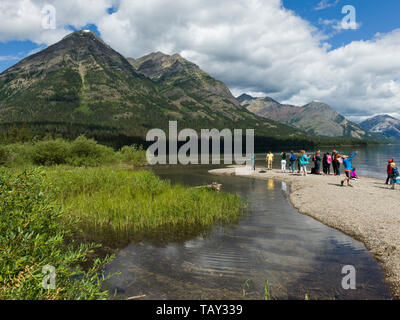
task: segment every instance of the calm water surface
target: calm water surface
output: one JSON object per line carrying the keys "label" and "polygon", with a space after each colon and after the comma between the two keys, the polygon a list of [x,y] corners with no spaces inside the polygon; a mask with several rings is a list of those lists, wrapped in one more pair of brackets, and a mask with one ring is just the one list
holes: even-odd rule
{"label": "calm water surface", "polygon": [[[110,293],[118,292],[118,298],[145,295],[145,299],[263,299],[265,283],[268,279],[270,295],[277,299],[304,299],[305,293],[312,299],[392,299],[388,285],[384,281],[381,265],[372,256],[361,243],[306,216],[300,214],[293,208],[288,199],[289,185],[272,180],[266,181],[235,177],[210,176],[207,172],[207,168],[203,166],[191,167],[178,167],[155,170],[157,174],[174,182],[192,186],[201,185],[215,181],[223,184],[224,191],[238,194],[248,199],[252,212],[235,226],[215,226],[208,235],[198,235],[184,241],[160,242],[144,241],[129,244],[117,254],[116,258],[107,268],[108,272],[122,272],[108,282]],[[345,290],[341,288],[342,274],[342,266],[351,264],[356,268],[357,290]],[[368,153],[369,157],[367,163],[373,161],[375,153]]]}

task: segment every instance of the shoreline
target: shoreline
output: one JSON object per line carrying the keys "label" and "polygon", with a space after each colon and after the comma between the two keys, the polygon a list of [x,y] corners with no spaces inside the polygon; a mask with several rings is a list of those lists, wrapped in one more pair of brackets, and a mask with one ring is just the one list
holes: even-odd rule
{"label": "shoreline", "polygon": [[229,166],[225,168],[208,170],[211,175],[229,175],[266,180],[271,179],[287,182],[291,185],[289,198],[292,204],[300,213],[311,217],[322,223],[343,233],[363,243],[368,250],[373,254],[375,259],[382,263],[385,280],[390,286],[395,298],[400,299],[400,217],[399,196],[400,186],[395,190],[391,190],[385,185],[383,180],[367,177],[359,177],[358,181],[351,181],[353,188],[340,186],[340,182],[344,175],[342,174],[340,178],[332,175],[309,175],[305,177],[301,177],[296,170],[294,174],[288,173],[283,173],[279,170],[275,169],[267,171],[265,167],[257,167],[255,171],[246,170],[244,166]]}

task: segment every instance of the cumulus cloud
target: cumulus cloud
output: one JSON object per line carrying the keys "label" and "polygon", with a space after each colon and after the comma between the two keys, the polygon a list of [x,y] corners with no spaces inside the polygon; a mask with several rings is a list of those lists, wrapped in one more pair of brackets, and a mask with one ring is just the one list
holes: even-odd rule
{"label": "cumulus cloud", "polygon": [[[126,56],[136,58],[155,51],[162,51],[169,54],[177,53],[194,62],[213,76],[225,82],[235,94],[250,92],[258,95],[269,95],[279,101],[301,105],[313,100],[323,101],[330,104],[338,111],[355,119],[378,113],[398,114],[400,106],[400,61],[397,57],[400,50],[400,29],[386,34],[379,34],[367,41],[356,41],[332,51],[327,41],[330,36],[316,28],[293,12],[284,8],[280,0],[237,0],[233,2],[226,0],[157,0],[135,1],[122,0],[77,1],[52,1],[57,10],[57,30],[40,30],[40,18],[34,18],[32,12],[38,13],[45,2],[24,0],[15,2],[2,1],[0,9],[0,19],[8,22],[7,27],[0,30],[0,41],[15,39],[29,39],[36,42],[49,44],[60,39],[67,31],[67,25],[83,26],[89,23],[95,24],[106,42]],[[337,4],[337,1],[321,1],[320,7]],[[338,20],[320,22],[333,26],[338,26]],[[7,3],[13,10],[6,13],[3,6]]]}

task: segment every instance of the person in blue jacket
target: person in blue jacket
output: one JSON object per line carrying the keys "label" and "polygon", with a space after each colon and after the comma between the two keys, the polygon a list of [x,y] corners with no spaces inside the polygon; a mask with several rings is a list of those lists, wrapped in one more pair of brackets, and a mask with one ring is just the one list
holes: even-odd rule
{"label": "person in blue jacket", "polygon": [[293,149],[290,153],[289,160],[290,161],[289,164],[289,169],[291,172],[293,174],[295,170],[295,163],[297,159],[296,154],[295,156]]}
{"label": "person in blue jacket", "polygon": [[252,170],[255,171],[255,166],[256,156],[254,153],[251,158],[252,166]]}
{"label": "person in blue jacket", "polygon": [[392,172],[391,170],[392,189],[395,189],[395,186],[400,175],[398,168],[397,168],[395,163],[393,161],[391,164]]}
{"label": "person in blue jacket", "polygon": [[306,167],[309,162],[308,161],[311,157],[312,156],[307,156],[306,152],[303,149],[300,154],[302,154],[301,155],[298,160],[300,167],[300,171],[302,176],[307,176],[307,167]]}
{"label": "person in blue jacket", "polygon": [[341,181],[341,186],[343,186],[345,181],[347,181],[347,185],[349,186],[353,186],[350,183],[351,177],[351,173],[353,170],[351,160],[356,156],[357,152],[356,150],[350,157],[346,155],[342,155],[343,162],[344,168],[345,176],[344,180]]}

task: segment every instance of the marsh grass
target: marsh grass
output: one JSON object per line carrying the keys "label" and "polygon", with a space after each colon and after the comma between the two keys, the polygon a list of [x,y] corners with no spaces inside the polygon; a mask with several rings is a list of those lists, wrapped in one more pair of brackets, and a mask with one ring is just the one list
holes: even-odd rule
{"label": "marsh grass", "polygon": [[106,167],[102,168],[81,168],[51,167],[46,170],[46,176],[49,182],[58,187],[56,192],[61,200],[66,211],[72,215],[79,218],[83,225],[99,229],[109,229],[120,232],[128,230],[130,234],[142,235],[149,234],[155,237],[165,234],[174,234],[179,238],[185,230],[196,229],[201,233],[209,227],[217,223],[231,224],[236,223],[244,212],[246,204],[239,196],[226,193],[220,193],[202,188],[196,189],[173,184],[156,176],[153,172],[144,170],[137,171]]}

